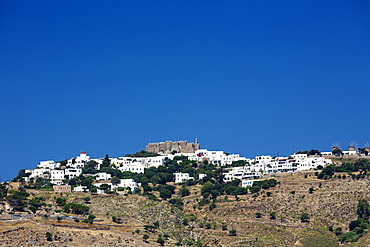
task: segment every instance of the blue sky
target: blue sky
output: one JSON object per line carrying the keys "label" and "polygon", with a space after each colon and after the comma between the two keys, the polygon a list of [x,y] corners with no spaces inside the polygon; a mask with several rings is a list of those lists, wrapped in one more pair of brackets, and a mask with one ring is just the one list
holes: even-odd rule
{"label": "blue sky", "polygon": [[102,157],[106,154],[116,157],[144,149],[148,141],[184,140],[191,141],[198,137],[202,147],[251,157],[262,154],[291,154],[293,145],[296,151],[314,148],[322,151],[329,150],[332,142],[340,142],[345,149],[349,142],[355,140],[362,146],[369,141],[370,43],[370,3],[366,1],[1,1],[0,6],[0,152],[1,180],[12,179],[20,168],[33,168],[42,160],[61,160],[76,156],[82,149],[94,157]]}

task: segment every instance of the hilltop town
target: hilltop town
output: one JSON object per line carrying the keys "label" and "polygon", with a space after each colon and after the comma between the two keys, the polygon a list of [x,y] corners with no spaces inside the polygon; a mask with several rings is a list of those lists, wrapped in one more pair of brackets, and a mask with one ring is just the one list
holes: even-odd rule
{"label": "hilltop town", "polygon": [[[197,140],[193,144],[185,141],[173,142],[149,143],[144,151],[115,158],[107,156],[93,160],[85,151],[75,157],[60,161],[42,161],[33,169],[22,169],[12,182],[0,184],[0,199],[3,203],[0,208],[0,223],[4,229],[0,233],[0,246],[12,246],[18,244],[24,246],[42,245],[47,246],[123,246],[155,246],[159,245],[178,246],[337,246],[352,242],[362,245],[366,243],[370,207],[367,202],[369,185],[369,147],[358,149],[350,145],[347,151],[342,151],[338,145],[333,145],[331,152],[321,152],[315,149],[300,151],[286,157],[258,156],[251,159],[222,151],[202,150]],[[355,209],[360,207],[369,208],[360,214]]]}
{"label": "hilltop town", "polygon": [[[332,163],[331,159],[326,158],[333,154],[330,152],[321,153],[319,152],[310,154],[300,152],[287,157],[257,156],[253,159],[242,157],[238,154],[229,154],[222,151],[210,151],[206,149],[200,149],[200,145],[198,141],[191,143],[184,141],[174,142],[169,141],[160,143],[149,143],[144,151],[131,155],[115,158],[108,157],[97,159],[92,159],[85,152],[81,152],[77,157],[57,162],[53,160],[41,161],[35,169],[24,169],[15,180],[33,183],[38,179],[43,179],[45,186],[47,182],[53,185],[71,185],[69,186],[54,186],[59,190],[62,188],[76,192],[86,192],[91,190],[100,194],[113,191],[116,192],[125,188],[130,189],[132,192],[139,189],[140,181],[134,180],[135,174],[143,174],[145,169],[156,168],[163,166],[170,161],[175,161],[178,163],[191,164],[191,167],[180,166],[172,172],[171,177],[167,182],[181,183],[190,180],[198,180],[203,178],[208,175],[204,169],[197,169],[198,164],[208,163],[213,166],[223,168],[224,182],[230,182],[237,179],[241,179],[241,187],[252,186],[254,182],[266,175],[284,172],[293,172],[314,169],[320,166],[322,167]],[[78,177],[85,180],[81,177],[90,178],[91,183],[84,185],[76,181]],[[344,151],[344,155],[355,155],[356,151]]]}

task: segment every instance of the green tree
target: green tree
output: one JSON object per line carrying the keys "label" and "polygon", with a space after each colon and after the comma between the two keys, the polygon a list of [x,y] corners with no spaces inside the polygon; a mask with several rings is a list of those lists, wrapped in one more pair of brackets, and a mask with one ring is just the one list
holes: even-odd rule
{"label": "green tree", "polygon": [[307,213],[303,213],[300,218],[301,221],[304,222],[309,222],[310,218],[310,217]]}
{"label": "green tree", "polygon": [[258,186],[253,186],[249,188],[250,192],[254,194],[255,193],[259,192],[261,188]]}
{"label": "green tree", "polygon": [[147,241],[149,238],[150,237],[146,234],[143,235],[143,239],[146,243]]}
{"label": "green tree", "polygon": [[5,184],[0,184],[0,202],[7,196],[8,190]]}
{"label": "green tree", "polygon": [[111,180],[111,183],[115,185],[119,184],[120,183],[120,179],[116,176],[113,176]]}
{"label": "green tree", "polygon": [[185,188],[182,188],[180,191],[180,195],[183,197],[191,195],[190,194],[190,193],[189,189]]}
{"label": "green tree", "polygon": [[276,212],[271,212],[270,215],[270,219],[276,219]]}
{"label": "green tree", "polygon": [[96,217],[95,215],[89,215],[87,219],[83,220],[84,224],[85,223],[93,224],[93,222]]}
{"label": "green tree", "polygon": [[212,173],[212,177],[214,178],[216,182],[220,184],[224,183],[224,177],[225,177],[223,173],[223,169],[222,168],[218,168]]}
{"label": "green tree", "polygon": [[28,206],[27,205],[27,198],[30,194],[25,191],[27,190],[21,189],[18,191],[9,191],[8,195],[6,198],[11,207],[16,211],[24,211],[24,207]]}
{"label": "green tree", "polygon": [[100,167],[101,169],[104,168],[110,168],[111,163],[109,157],[107,153]]}
{"label": "green tree", "polygon": [[234,229],[233,229],[229,231],[229,236],[236,236],[237,235],[237,231]]}
{"label": "green tree", "polygon": [[162,246],[163,246],[165,242],[163,238],[159,237],[157,240],[157,244],[158,243]]}
{"label": "green tree", "polygon": [[33,206],[30,206],[29,209],[30,210],[35,214],[37,210],[37,208]]}
{"label": "green tree", "polygon": [[341,149],[337,148],[336,148],[332,150],[332,154],[336,156],[344,155],[343,154],[343,153]]}
{"label": "green tree", "polygon": [[334,231],[335,235],[339,236],[340,235],[342,234],[342,228],[341,227],[337,227]]}
{"label": "green tree", "polygon": [[170,190],[166,189],[162,189],[161,191],[160,189],[160,197],[164,199],[167,199],[172,197],[172,194]]}
{"label": "green tree", "polygon": [[82,172],[82,174],[94,174],[99,173],[97,172],[99,171],[94,168],[98,167],[98,163],[96,161],[92,160],[91,160],[83,167]]}
{"label": "green tree", "polygon": [[83,199],[85,203],[89,203],[91,200],[91,198],[89,197],[84,197]]}
{"label": "green tree", "polygon": [[222,225],[222,231],[226,231],[227,230],[227,226],[226,223],[223,222]]}
{"label": "green tree", "polygon": [[52,241],[52,234],[50,232],[46,232],[46,237],[47,241]]}
{"label": "green tree", "polygon": [[357,213],[358,217],[364,219],[368,219],[370,215],[370,207],[366,199],[360,199],[357,206]]}
{"label": "green tree", "polygon": [[107,184],[101,184],[99,188],[102,190],[106,191],[107,190],[111,188],[111,185]]}

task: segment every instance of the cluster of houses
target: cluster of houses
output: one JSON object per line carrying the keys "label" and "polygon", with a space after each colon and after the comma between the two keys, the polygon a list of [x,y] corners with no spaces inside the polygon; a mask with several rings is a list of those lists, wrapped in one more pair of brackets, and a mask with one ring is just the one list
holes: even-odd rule
{"label": "cluster of houses", "polygon": [[[130,171],[134,173],[144,173],[145,168],[158,167],[165,164],[165,159],[174,159],[175,156],[186,156],[190,161],[203,162],[206,160],[211,164],[222,167],[226,166],[224,174],[224,181],[227,182],[237,179],[242,180],[242,187],[252,186],[253,182],[261,178],[266,174],[285,172],[293,172],[312,169],[332,163],[330,159],[318,156],[313,157],[306,154],[295,154],[288,157],[257,156],[253,159],[242,157],[238,154],[228,154],[222,151],[210,151],[206,149],[198,149],[191,153],[162,153],[158,156],[154,157],[128,157],[110,158],[111,167],[123,171]],[[95,165],[94,169],[100,170],[100,166],[103,162],[103,158],[99,159],[92,159],[85,152],[81,152],[76,158],[72,158],[66,161],[63,165],[52,160],[40,162],[35,169],[29,169],[25,170],[26,176],[24,181],[29,181],[33,178],[40,178],[50,179],[51,183],[58,186],[64,185],[65,180],[80,176],[85,165],[90,161],[95,161]],[[121,179],[119,183],[111,183],[112,175],[104,172],[100,172],[96,174],[82,174],[85,176],[94,176],[95,182],[92,184],[98,188],[98,193],[104,193],[104,191],[99,189],[103,184],[107,184],[111,190],[117,190],[120,188],[130,188],[132,192],[141,185],[132,179]],[[175,183],[181,183],[194,178],[187,173],[174,173]],[[73,187],[73,191],[77,192],[88,191],[88,188],[84,186]],[[206,174],[199,174],[199,179],[205,178]],[[238,162],[239,166],[233,166],[234,162]]]}
{"label": "cluster of houses", "polygon": [[[103,162],[103,159],[92,159],[84,152],[82,152],[75,158],[68,159],[65,165],[63,165],[52,160],[46,161],[41,161],[39,165],[34,169],[26,169],[25,172],[27,176],[23,178],[25,181],[29,181],[33,178],[40,178],[50,179],[50,182],[55,185],[63,185],[66,178],[67,180],[81,175],[83,167],[90,161],[95,161],[95,165],[94,169],[100,170],[100,166]],[[122,157],[110,159],[111,167],[123,171],[130,171],[134,173],[144,173],[144,168],[157,167],[164,164],[165,157],[158,156],[156,157],[140,158]],[[84,174],[84,176],[94,176],[96,181],[93,185],[99,188],[103,184],[108,184],[112,190],[120,188],[130,188],[132,192],[141,185],[137,183],[132,179],[121,179],[119,184],[112,184],[110,181],[112,175],[104,172],[100,172],[96,174]],[[86,186],[78,186],[73,188],[73,191],[78,192],[88,190]],[[97,193],[102,192],[100,189]]]}

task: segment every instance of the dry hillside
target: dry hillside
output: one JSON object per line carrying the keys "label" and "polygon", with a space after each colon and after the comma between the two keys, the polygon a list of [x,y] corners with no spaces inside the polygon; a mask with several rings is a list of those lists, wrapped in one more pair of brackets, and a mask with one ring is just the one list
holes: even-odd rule
{"label": "dry hillside", "polygon": [[[368,200],[370,184],[368,179],[354,180],[350,178],[342,179],[318,180],[314,175],[314,172],[286,174],[274,178],[281,182],[277,186],[253,195],[251,194],[236,197],[221,195],[215,200],[216,207],[210,211],[208,205],[201,207],[197,204],[201,198],[199,185],[189,187],[191,195],[183,198],[184,202],[183,211],[172,206],[166,201],[153,201],[143,196],[135,195],[122,196],[118,195],[90,195],[85,193],[77,194],[66,193],[56,195],[52,192],[30,191],[34,196],[42,196],[47,198],[47,203],[52,204],[56,196],[67,197],[69,202],[84,203],[82,198],[88,195],[92,199],[89,205],[91,213],[98,216],[92,225],[71,220],[46,219],[41,217],[24,221],[1,221],[0,240],[0,246],[160,246],[156,242],[159,237],[165,238],[165,246],[173,246],[180,243],[184,246],[196,245],[219,246],[349,246],[370,246],[369,234],[365,234],[355,243],[340,243],[334,233],[328,230],[328,226],[341,227],[346,233],[350,221],[356,219],[356,209],[359,198]],[[300,218],[302,213],[307,213],[310,217],[310,222],[301,222]],[[157,222],[158,228],[145,231],[144,225],[152,225]],[[46,241],[45,232],[50,232],[53,236],[53,241]],[[112,216],[123,219],[121,224],[112,222]],[[270,212],[275,212],[276,220],[270,217]],[[144,233],[150,237],[147,241],[143,241]],[[235,230],[236,236],[230,236],[230,230]],[[260,213],[261,217],[257,218],[256,213]],[[308,193],[311,187],[313,193]]]}

